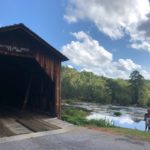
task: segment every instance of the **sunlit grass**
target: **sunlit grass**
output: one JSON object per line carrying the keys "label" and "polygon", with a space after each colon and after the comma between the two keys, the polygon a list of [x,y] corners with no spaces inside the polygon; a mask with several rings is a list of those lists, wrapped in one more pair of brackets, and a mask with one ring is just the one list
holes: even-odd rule
{"label": "sunlit grass", "polygon": [[[116,134],[125,136],[129,137],[133,139],[143,140],[150,141],[150,132],[141,131],[134,129],[130,129],[124,128],[116,127],[114,128],[99,128],[99,130],[100,130],[111,133],[112,134]],[[89,128],[93,128],[95,127],[91,127]]]}
{"label": "sunlit grass", "polygon": [[65,108],[67,109],[63,109],[62,114],[62,120],[64,120],[73,124],[78,125],[82,125],[84,126],[89,125],[93,125],[99,127],[113,127],[112,123],[104,119],[94,120],[96,119],[89,120],[85,119],[87,118],[85,117],[89,115],[89,112],[84,110],[80,110],[75,108]]}
{"label": "sunlit grass", "polygon": [[87,111],[74,108],[66,108],[62,110],[62,120],[64,120],[71,123],[76,125],[83,126],[87,127],[91,129],[96,129],[97,131],[101,131],[108,132],[112,134],[116,134],[125,136],[130,137],[134,139],[136,139],[150,141],[150,132],[138,131],[140,130],[132,129],[128,129],[119,127],[115,127],[112,123],[104,119],[97,120],[91,119],[93,120],[87,120],[86,117],[87,116],[89,115],[89,112]]}

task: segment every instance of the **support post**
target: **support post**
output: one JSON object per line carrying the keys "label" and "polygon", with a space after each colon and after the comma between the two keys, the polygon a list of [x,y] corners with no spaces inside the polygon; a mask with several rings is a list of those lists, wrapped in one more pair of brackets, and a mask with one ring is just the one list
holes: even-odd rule
{"label": "support post", "polygon": [[22,111],[25,110],[26,107],[29,99],[29,96],[31,87],[32,79],[32,74],[29,80],[26,92],[25,97],[22,108]]}

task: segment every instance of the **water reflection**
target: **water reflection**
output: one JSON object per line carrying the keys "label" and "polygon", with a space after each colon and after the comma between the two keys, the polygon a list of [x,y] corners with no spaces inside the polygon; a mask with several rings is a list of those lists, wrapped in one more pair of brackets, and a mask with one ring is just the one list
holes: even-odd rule
{"label": "water reflection", "polygon": [[92,112],[87,118],[88,120],[93,119],[104,119],[110,122],[116,126],[122,127],[125,128],[136,129],[144,131],[145,127],[145,122],[141,120],[137,122],[133,120],[131,116],[127,114],[128,115],[123,115],[119,117],[113,116],[108,115],[110,114],[103,114]]}
{"label": "water reflection", "polygon": [[[105,119],[112,123],[116,126],[127,128],[136,129],[144,131],[145,127],[145,122],[143,121],[144,117],[145,112],[146,114],[146,109],[138,107],[126,107],[122,106],[104,105],[99,105],[91,103],[78,103],[77,102],[76,107],[79,107],[87,109],[91,111],[91,114],[86,118],[89,119]],[[114,115],[114,112],[121,112],[122,115],[118,117]]]}

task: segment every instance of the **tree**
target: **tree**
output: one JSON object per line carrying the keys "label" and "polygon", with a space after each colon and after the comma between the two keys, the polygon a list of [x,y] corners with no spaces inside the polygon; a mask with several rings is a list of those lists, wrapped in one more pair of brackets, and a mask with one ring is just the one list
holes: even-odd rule
{"label": "tree", "polygon": [[144,82],[144,78],[140,73],[140,72],[136,70],[134,71],[130,74],[130,81],[129,79],[131,90],[132,100],[132,104],[139,104],[139,103],[141,100],[143,94]]}
{"label": "tree", "polygon": [[70,99],[74,100],[76,99],[88,102],[95,102],[103,104],[107,104],[124,105],[138,104],[140,106],[150,106],[150,80],[144,80],[143,76],[138,72],[140,71],[133,71],[130,75],[130,80],[119,79],[115,79],[107,78],[102,76],[98,76],[94,74],[91,72],[87,72],[85,71],[79,72],[75,69],[68,68],[63,66],[62,69],[62,98],[65,99]]}
{"label": "tree", "polygon": [[93,102],[106,103],[110,103],[110,98],[111,100],[110,94],[110,90],[108,86],[107,87],[107,83],[106,79],[99,76],[95,75],[91,72],[85,72],[87,71],[79,72],[77,70],[65,67],[62,67],[62,98],[65,99],[77,99],[85,101]]}
{"label": "tree", "polygon": [[115,104],[120,105],[130,105],[131,103],[131,96],[130,91],[128,87],[129,87],[129,82],[127,80],[119,79],[108,79],[107,82],[108,80],[108,84],[111,90],[111,103],[117,105]]}

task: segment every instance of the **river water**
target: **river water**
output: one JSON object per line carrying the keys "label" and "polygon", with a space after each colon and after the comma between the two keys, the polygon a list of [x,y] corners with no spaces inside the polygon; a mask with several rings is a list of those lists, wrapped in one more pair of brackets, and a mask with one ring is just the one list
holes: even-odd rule
{"label": "river water", "polygon": [[[135,129],[144,131],[145,129],[144,115],[147,111],[146,109],[138,107],[126,107],[122,106],[106,105],[101,105],[90,103],[77,103],[73,106],[77,107],[84,108],[91,111],[89,112],[91,112],[89,116],[87,116],[87,119],[104,119],[110,122],[116,126],[126,128]],[[121,116],[118,116],[118,117],[114,115],[114,112],[121,112]]]}

